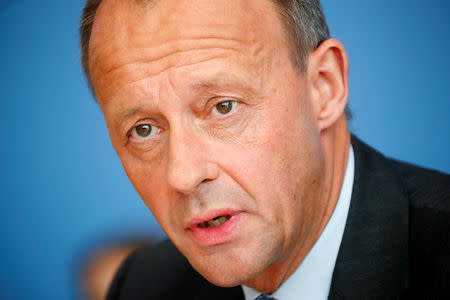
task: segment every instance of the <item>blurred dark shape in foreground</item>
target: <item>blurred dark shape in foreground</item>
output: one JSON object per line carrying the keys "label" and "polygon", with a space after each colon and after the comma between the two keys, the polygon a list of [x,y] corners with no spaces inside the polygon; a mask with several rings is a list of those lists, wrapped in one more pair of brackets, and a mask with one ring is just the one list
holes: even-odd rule
{"label": "blurred dark shape in foreground", "polygon": [[92,250],[86,251],[79,262],[79,266],[76,279],[78,286],[77,288],[81,298],[79,299],[88,300],[104,300],[106,296],[109,287],[113,279],[115,274],[122,263],[134,250],[148,246],[154,242],[150,239],[146,240],[142,239],[136,239],[132,240],[126,240],[118,241],[97,246]]}

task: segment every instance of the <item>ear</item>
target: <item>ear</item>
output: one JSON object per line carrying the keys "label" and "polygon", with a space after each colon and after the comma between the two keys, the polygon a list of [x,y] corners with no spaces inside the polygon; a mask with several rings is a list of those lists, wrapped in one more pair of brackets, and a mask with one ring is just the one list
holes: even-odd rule
{"label": "ear", "polygon": [[343,45],[338,41],[334,39],[330,39],[325,41],[310,55],[308,63],[308,77],[311,90],[312,101],[316,118],[320,132],[330,127],[343,115],[348,99],[348,71],[349,67],[347,54]]}

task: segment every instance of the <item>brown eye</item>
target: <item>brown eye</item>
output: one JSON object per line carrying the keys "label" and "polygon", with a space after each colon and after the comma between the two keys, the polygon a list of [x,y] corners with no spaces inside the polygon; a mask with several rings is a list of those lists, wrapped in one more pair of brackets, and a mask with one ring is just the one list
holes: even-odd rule
{"label": "brown eye", "polygon": [[141,139],[157,133],[159,130],[158,128],[152,125],[148,124],[142,124],[134,127],[131,132],[131,135],[135,138]]}
{"label": "brown eye", "polygon": [[220,103],[219,103],[215,105],[215,109],[221,114],[227,114],[233,109],[236,104],[236,101],[225,101]]}
{"label": "brown eye", "polygon": [[141,137],[146,137],[150,135],[152,131],[152,129],[151,125],[143,124],[145,125],[140,125],[136,126],[136,134]]}

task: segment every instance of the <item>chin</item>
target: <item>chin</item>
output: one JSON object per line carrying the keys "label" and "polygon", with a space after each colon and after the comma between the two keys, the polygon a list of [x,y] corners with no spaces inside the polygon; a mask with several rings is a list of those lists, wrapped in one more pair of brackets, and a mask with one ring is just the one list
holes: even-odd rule
{"label": "chin", "polygon": [[203,277],[211,283],[217,286],[224,287],[232,287],[240,285],[252,280],[253,279],[258,276],[260,272],[243,271],[238,268],[231,270],[229,268],[225,268],[219,269],[221,268],[213,269],[208,268],[204,270],[197,270]]}
{"label": "chin", "polygon": [[244,254],[236,255],[217,254],[207,257],[207,256],[194,259],[188,259],[194,269],[198,272],[207,280],[214,285],[224,287],[232,287],[246,283],[254,279],[262,273],[269,264],[268,259],[264,259],[264,257],[254,257],[252,254],[250,259]]}

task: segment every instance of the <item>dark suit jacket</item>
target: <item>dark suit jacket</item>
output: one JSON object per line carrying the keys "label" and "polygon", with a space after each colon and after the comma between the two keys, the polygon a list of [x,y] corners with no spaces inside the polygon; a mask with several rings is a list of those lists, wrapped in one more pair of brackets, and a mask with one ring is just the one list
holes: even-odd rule
{"label": "dark suit jacket", "polygon": [[[450,299],[450,176],[434,171],[388,159],[353,136],[352,141],[355,157],[355,176],[349,213],[332,280],[329,299]],[[192,269],[188,262],[168,240],[157,246],[141,250],[131,255],[121,267],[112,284],[107,299],[112,300],[183,299],[244,299],[241,287],[229,288],[216,287],[208,282]]]}

